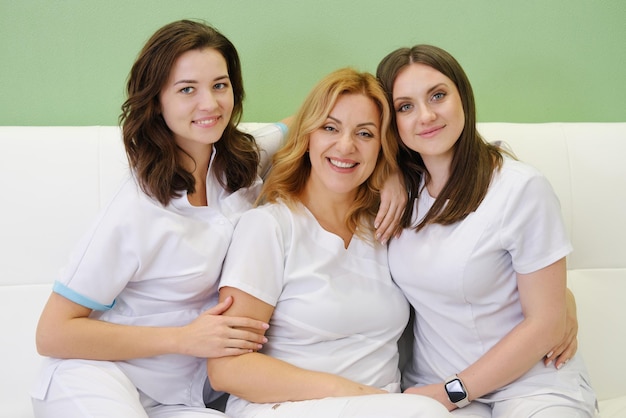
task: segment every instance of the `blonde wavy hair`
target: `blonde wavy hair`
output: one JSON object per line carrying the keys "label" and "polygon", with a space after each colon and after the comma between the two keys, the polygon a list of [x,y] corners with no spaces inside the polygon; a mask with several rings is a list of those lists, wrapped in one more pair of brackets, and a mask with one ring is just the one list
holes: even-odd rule
{"label": "blonde wavy hair", "polygon": [[355,200],[346,217],[346,224],[350,231],[369,241],[373,234],[372,222],[380,203],[380,189],[392,171],[397,169],[396,157],[398,150],[397,141],[388,135],[391,116],[390,108],[384,91],[375,77],[371,73],[357,71],[351,68],[344,68],[335,71],[323,78],[310,92],[294,118],[285,145],[274,155],[272,168],[265,182],[256,204],[271,203],[281,200],[291,208],[295,209],[311,172],[311,165],[307,151],[309,147],[310,134],[324,125],[330,113],[341,96],[347,94],[361,94],[371,99],[380,111],[380,129],[381,147],[373,174],[364,183],[359,186]]}

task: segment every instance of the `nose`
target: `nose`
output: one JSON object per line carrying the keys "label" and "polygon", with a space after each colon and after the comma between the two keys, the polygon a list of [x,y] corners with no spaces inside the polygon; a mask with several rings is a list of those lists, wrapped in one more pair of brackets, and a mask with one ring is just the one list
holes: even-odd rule
{"label": "nose", "polygon": [[214,95],[212,90],[206,90],[198,96],[199,100],[198,106],[200,110],[212,111],[218,107],[218,101]]}
{"label": "nose", "polygon": [[351,132],[343,132],[339,137],[337,143],[337,149],[343,154],[349,154],[354,151],[355,147],[355,140]]}
{"label": "nose", "polygon": [[418,118],[421,123],[427,123],[432,121],[436,118],[436,114],[428,103],[422,103],[418,108]]}

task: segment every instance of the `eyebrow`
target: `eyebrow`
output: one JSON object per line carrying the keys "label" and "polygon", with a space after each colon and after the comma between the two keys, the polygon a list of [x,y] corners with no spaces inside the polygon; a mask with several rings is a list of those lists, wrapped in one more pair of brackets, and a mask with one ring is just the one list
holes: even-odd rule
{"label": "eyebrow", "polygon": [[[187,79],[182,79],[184,80],[179,80],[174,83],[174,85],[183,84],[197,84],[198,82],[197,80]],[[213,82],[217,81],[226,80],[230,79],[228,75],[221,75],[223,76],[219,76],[212,80]]]}
{"label": "eyebrow", "polygon": [[[372,126],[377,127],[377,124],[373,122],[365,122],[363,123],[357,124],[357,127]],[[343,124],[340,120],[330,115],[327,118],[332,120],[339,124]]]}
{"label": "eyebrow", "polygon": [[[448,87],[448,86],[445,82],[441,82],[428,89],[427,92],[429,94],[441,87],[444,86],[444,87]],[[402,96],[404,97],[399,97],[393,100],[394,103],[398,101],[406,100],[410,100],[410,97]]]}

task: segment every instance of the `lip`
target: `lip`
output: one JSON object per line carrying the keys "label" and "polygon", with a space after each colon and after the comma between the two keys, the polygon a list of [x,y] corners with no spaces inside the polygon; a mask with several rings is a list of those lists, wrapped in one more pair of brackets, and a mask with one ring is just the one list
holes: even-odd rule
{"label": "lip", "polygon": [[192,120],[193,125],[199,127],[204,128],[208,128],[213,127],[218,123],[221,118],[221,116],[214,116],[210,117],[205,117],[197,119]]}
{"label": "lip", "polygon": [[417,135],[424,138],[431,138],[437,135],[446,125],[440,125],[442,126],[438,126],[426,129],[418,133]]}

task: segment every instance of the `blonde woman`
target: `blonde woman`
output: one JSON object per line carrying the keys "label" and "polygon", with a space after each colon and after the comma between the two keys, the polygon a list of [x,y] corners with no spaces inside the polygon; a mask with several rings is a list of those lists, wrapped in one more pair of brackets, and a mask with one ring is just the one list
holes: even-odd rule
{"label": "blonde woman", "polygon": [[234,302],[224,315],[245,316],[270,323],[263,349],[246,354],[208,360],[208,370],[211,382],[217,389],[232,393],[225,412],[234,417],[446,417],[450,415],[443,406],[426,397],[401,395],[397,342],[408,320],[409,308],[404,296],[391,280],[387,263],[387,247],[376,241],[372,225],[378,203],[380,186],[395,167],[397,144],[386,136],[390,115],[384,92],[371,74],[344,69],[329,74],[315,86],[296,115],[286,145],[275,155],[273,168],[261,191],[260,200],[264,204],[244,214],[235,231],[225,262],[221,280],[220,300],[232,298]]}

